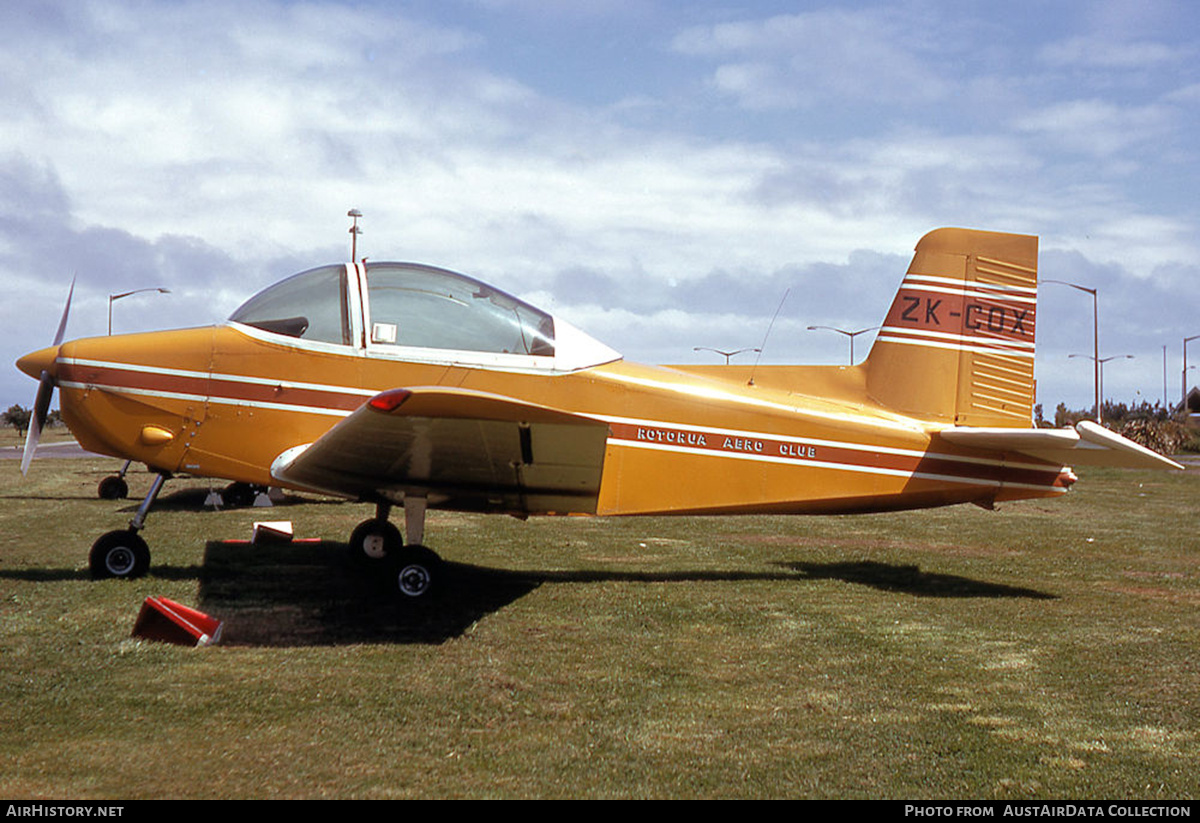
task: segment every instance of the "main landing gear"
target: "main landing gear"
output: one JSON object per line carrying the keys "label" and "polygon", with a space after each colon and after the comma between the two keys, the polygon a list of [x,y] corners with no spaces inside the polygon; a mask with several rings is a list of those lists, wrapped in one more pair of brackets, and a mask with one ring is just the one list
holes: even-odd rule
{"label": "main landing gear", "polygon": [[357,564],[385,569],[398,592],[405,598],[419,599],[427,597],[439,585],[444,573],[441,558],[434,552],[419,543],[423,538],[426,502],[424,496],[406,495],[404,505],[408,543],[402,541],[399,529],[388,520],[392,504],[385,502],[376,503],[376,516],[361,523],[351,533],[349,544],[351,559]]}
{"label": "main landing gear", "polygon": [[108,532],[100,537],[93,545],[89,554],[89,568],[93,579],[120,578],[132,579],[143,576],[150,566],[150,550],[138,533],[143,528],[146,516],[170,474],[161,471],[155,478],[149,491],[132,519],[127,529]]}
{"label": "main landing gear", "polygon": [[242,482],[235,482],[228,485],[220,494],[222,504],[230,508],[248,508],[254,506],[259,494],[266,492],[266,488]]}

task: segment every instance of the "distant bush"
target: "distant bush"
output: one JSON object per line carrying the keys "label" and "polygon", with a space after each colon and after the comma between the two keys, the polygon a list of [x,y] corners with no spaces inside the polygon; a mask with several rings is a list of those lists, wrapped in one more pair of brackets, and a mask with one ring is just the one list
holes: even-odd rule
{"label": "distant bush", "polygon": [[[1145,401],[1136,405],[1107,401],[1103,405],[1103,425],[1142,445],[1164,454],[1171,454],[1183,451],[1200,453],[1200,432],[1173,418],[1173,410],[1158,403],[1151,404]],[[1095,419],[1090,410],[1070,410],[1062,402],[1056,407],[1054,423],[1056,427],[1073,426],[1081,420]]]}
{"label": "distant bush", "polygon": [[1183,450],[1189,445],[1194,437],[1194,432],[1189,431],[1187,427],[1173,421],[1167,420],[1132,419],[1126,422],[1118,429],[1118,433],[1133,441],[1162,454],[1173,454]]}
{"label": "distant bush", "polygon": [[[1164,422],[1172,420],[1173,410],[1158,403],[1152,404],[1146,401],[1133,405],[1106,400],[1103,405],[1103,421],[1106,426],[1115,430],[1132,420],[1145,420]],[[1081,410],[1069,410],[1064,403],[1058,403],[1055,414],[1055,426],[1060,427],[1073,425],[1081,420],[1095,419],[1091,409]]]}
{"label": "distant bush", "polygon": [[29,426],[32,414],[31,410],[15,404],[8,408],[0,417],[5,425],[11,426],[17,430],[19,436],[23,437]]}

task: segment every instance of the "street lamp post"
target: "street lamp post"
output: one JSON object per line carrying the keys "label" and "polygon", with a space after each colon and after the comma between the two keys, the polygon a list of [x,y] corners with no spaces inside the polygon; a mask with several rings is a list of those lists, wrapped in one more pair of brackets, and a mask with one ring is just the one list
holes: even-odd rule
{"label": "street lamp post", "polygon": [[1194,336],[1183,338],[1182,384],[1181,395],[1181,408],[1186,414],[1187,394],[1187,373],[1188,369],[1187,360],[1187,345],[1189,341],[1200,338],[1199,334]]}
{"label": "street lamp post", "polygon": [[[1189,419],[1190,414],[1187,405],[1186,395],[1180,410],[1183,421]],[[1197,365],[1190,365],[1185,368],[1184,375],[1184,379],[1186,383],[1186,374],[1187,370],[1196,369]]]}
{"label": "street lamp post", "polygon": [[1050,279],[1042,279],[1042,283],[1054,283],[1068,286],[1083,292],[1091,294],[1093,298],[1094,330],[1094,350],[1092,358],[1094,362],[1094,390],[1096,423],[1102,423],[1101,396],[1101,363],[1098,352],[1098,295],[1096,289],[1065,281]]}
{"label": "street lamp post", "polygon": [[718,349],[710,347],[698,346],[692,350],[697,351],[705,350],[716,353],[725,357],[725,364],[729,365],[730,358],[735,355],[748,351],[761,352],[761,348],[753,347],[741,348],[736,350],[728,351]]}
{"label": "street lamp post", "polygon": [[171,290],[161,287],[149,287],[116,294],[110,294],[108,300],[108,335],[111,336],[112,332],[112,305],[114,301],[139,293],[156,291],[165,294],[169,294]]}
{"label": "street lamp post", "polygon": [[1068,358],[1073,358],[1078,357],[1095,360],[1097,373],[1097,423],[1102,423],[1102,415],[1100,412],[1103,394],[1103,364],[1115,359],[1125,358],[1126,359],[1134,359],[1134,356],[1128,354],[1112,356],[1100,359],[1096,359],[1089,355],[1079,354],[1070,354]]}
{"label": "street lamp post", "polygon": [[854,338],[861,334],[879,329],[878,326],[851,331],[839,328],[822,325],[809,325],[806,330],[828,330],[845,335],[849,338],[849,361],[850,365],[854,365]]}

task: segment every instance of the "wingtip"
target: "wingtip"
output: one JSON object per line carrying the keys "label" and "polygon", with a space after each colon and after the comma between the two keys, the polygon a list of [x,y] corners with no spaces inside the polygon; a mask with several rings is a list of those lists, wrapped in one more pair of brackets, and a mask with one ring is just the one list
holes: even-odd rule
{"label": "wingtip", "polygon": [[1083,440],[1098,446],[1140,458],[1145,468],[1173,469],[1182,471],[1186,470],[1183,465],[1155,451],[1133,441],[1092,421],[1082,420],[1076,424],[1075,429]]}

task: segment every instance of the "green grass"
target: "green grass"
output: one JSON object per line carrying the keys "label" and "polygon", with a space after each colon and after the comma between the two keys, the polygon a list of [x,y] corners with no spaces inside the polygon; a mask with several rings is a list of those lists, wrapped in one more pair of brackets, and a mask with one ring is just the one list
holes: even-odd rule
{"label": "green grass", "polygon": [[[858,517],[533,519],[431,513],[427,538],[451,564],[448,584],[425,610],[406,610],[343,560],[343,540],[370,508],[310,498],[270,510],[204,511],[202,482],[171,481],[145,532],[155,557],[151,574],[142,580],[93,582],[86,576],[86,550],[100,532],[125,526],[137,502],[96,500],[95,485],[117,461],[44,460],[21,483],[16,460],[0,466],[0,796],[41,798],[594,797],[1192,798],[1200,787],[1200,562],[1196,475],[1090,470],[1063,500]],[[194,650],[129,638],[145,596],[162,594],[225,620],[223,644]],[[280,548],[222,542],[247,537],[255,519],[291,519],[299,536],[326,540]],[[150,476],[134,473],[131,494],[144,494]]]}

